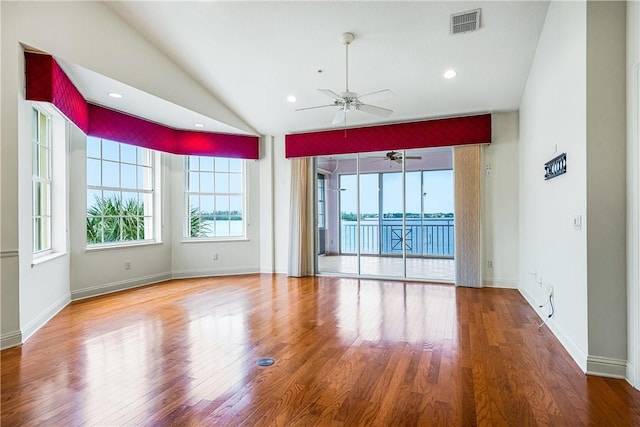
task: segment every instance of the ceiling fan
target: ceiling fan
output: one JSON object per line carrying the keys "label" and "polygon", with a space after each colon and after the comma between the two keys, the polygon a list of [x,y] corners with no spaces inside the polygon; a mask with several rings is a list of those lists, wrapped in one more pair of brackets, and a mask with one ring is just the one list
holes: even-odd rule
{"label": "ceiling fan", "polygon": [[345,46],[346,50],[346,87],[345,91],[338,94],[331,90],[327,89],[319,89],[319,91],[328,96],[334,100],[331,104],[296,109],[295,111],[332,107],[339,107],[331,124],[340,124],[344,123],[346,126],[347,113],[353,111],[361,111],[383,117],[387,117],[393,113],[392,110],[364,103],[363,100],[369,101],[389,97],[394,95],[392,91],[388,89],[380,90],[359,96],[356,92],[350,92],[349,87],[348,65],[349,63],[348,47],[354,39],[354,34],[347,32],[342,34],[342,42]]}
{"label": "ceiling fan", "polygon": [[410,160],[418,160],[423,158],[420,156],[403,156],[401,152],[393,151],[389,151],[391,152],[386,153],[384,158],[380,158],[385,160],[394,161],[400,164],[402,163],[403,159]]}

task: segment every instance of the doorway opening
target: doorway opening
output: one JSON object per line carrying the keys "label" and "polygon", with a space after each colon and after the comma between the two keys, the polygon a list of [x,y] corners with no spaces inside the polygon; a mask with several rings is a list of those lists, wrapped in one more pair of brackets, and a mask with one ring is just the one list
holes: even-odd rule
{"label": "doorway opening", "polygon": [[404,278],[440,282],[455,282],[455,229],[452,148],[447,147],[316,157],[316,233],[317,273],[369,277]]}

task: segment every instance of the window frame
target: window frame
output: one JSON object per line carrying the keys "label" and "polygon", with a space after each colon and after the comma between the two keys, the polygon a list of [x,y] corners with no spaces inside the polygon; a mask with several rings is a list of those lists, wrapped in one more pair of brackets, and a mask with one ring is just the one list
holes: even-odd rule
{"label": "window frame", "polygon": [[[36,259],[53,253],[53,178],[52,160],[53,156],[53,142],[52,119],[51,114],[33,104],[32,109],[32,150],[31,154],[32,168],[31,203],[32,217],[31,221],[32,239],[32,254]],[[42,170],[41,154],[46,153],[44,174]],[[45,131],[44,137],[45,141],[42,141],[42,119],[44,119]],[[38,195],[43,193],[44,188],[44,202],[38,203]],[[44,233],[41,231],[44,226]]]}
{"label": "window frame", "polygon": [[[248,194],[247,189],[248,173],[246,159],[215,156],[185,155],[183,165],[184,169],[183,204],[183,212],[184,216],[182,238],[184,242],[210,242],[233,241],[248,241],[247,234],[248,219],[247,202]],[[192,236],[192,206],[190,202],[191,196],[198,196],[213,197],[213,204],[214,216],[216,209],[216,197],[241,197],[241,235],[216,235],[214,226],[213,235],[199,236]],[[213,190],[204,192],[200,187],[201,173],[212,174],[227,174],[228,192],[216,191],[214,176]],[[240,192],[230,190],[232,174],[241,176]],[[198,174],[198,191],[191,190],[191,174]],[[227,160],[227,170],[218,170],[215,165],[217,160]],[[213,164],[213,168],[201,169],[201,161],[204,157]],[[231,171],[230,161],[240,161],[240,170]],[[232,210],[230,202],[228,210],[229,232],[231,232]],[[197,169],[192,168],[191,159],[198,159],[198,165]],[[199,203],[198,208],[202,205]]]}
{"label": "window frame", "polygon": [[[87,136],[86,145],[85,162],[87,166],[86,181],[86,193],[85,220],[87,225],[85,229],[88,233],[88,222],[90,218],[101,218],[100,222],[104,223],[106,218],[117,219],[120,227],[123,228],[124,222],[137,218],[136,233],[140,233],[140,226],[144,234],[144,238],[129,239],[123,238],[122,229],[120,231],[120,236],[118,240],[105,241],[104,230],[99,242],[89,242],[89,235],[85,237],[86,250],[90,250],[117,247],[126,247],[161,243],[160,225],[161,221],[160,196],[159,186],[160,182],[159,172],[161,162],[160,153],[154,150],[103,138]],[[101,192],[104,200],[105,193],[110,195],[119,194],[119,201],[133,200],[124,198],[123,194],[136,194],[138,202],[142,202],[142,212],[135,215],[126,215],[121,207],[120,215],[109,215],[95,216],[89,215],[90,193]],[[111,165],[116,164],[118,169],[118,185],[105,185],[104,180],[105,176],[104,169],[105,163]],[[98,161],[100,165],[100,185],[90,184],[88,164],[90,160]],[[135,187],[126,187],[122,185],[123,166],[135,169]],[[118,158],[105,158],[103,147],[105,142],[118,145]],[[99,141],[100,151],[98,156],[89,155],[88,145],[91,139]],[[135,149],[135,162],[130,160],[123,160],[123,146]],[[142,184],[139,183],[142,175]],[[135,209],[140,209],[139,204]]]}

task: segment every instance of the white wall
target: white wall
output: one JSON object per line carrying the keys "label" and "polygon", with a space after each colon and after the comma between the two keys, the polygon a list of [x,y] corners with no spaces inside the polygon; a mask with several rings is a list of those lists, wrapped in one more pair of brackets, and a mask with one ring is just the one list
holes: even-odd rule
{"label": "white wall", "polygon": [[[518,256],[519,227],[518,156],[518,112],[492,114],[492,144],[483,147],[483,184],[481,197],[482,209],[482,255],[483,285],[490,287],[517,288],[519,279]],[[490,165],[490,172],[487,173],[486,165]],[[494,267],[488,268],[490,260]]]}
{"label": "white wall", "polygon": [[[546,301],[546,287],[553,287],[556,311],[548,325],[584,371],[588,352],[587,323],[587,301],[586,174],[586,2],[551,2],[520,107],[519,177],[519,289],[542,318],[548,313],[537,305]],[[544,181],[544,163],[561,153],[567,153],[567,173],[548,181]],[[573,218],[582,215],[583,230],[573,230]]]}
{"label": "white wall", "polygon": [[274,164],[273,168],[274,172],[274,236],[275,272],[278,273],[286,274],[288,270],[289,224],[290,220],[290,201],[291,173],[290,160],[285,158],[285,140],[284,136],[278,136],[274,138]]}
{"label": "white wall", "polygon": [[600,373],[612,376],[624,377],[626,369],[627,342],[626,279],[626,45],[626,2],[592,2],[587,2],[587,182],[587,212],[586,216],[588,299],[588,372]]}
{"label": "white wall", "polygon": [[[538,304],[544,302],[549,288],[553,289],[555,312],[549,326],[582,369],[588,373],[624,378],[626,365],[626,283],[625,214],[626,208],[625,171],[625,54],[625,2],[551,2],[521,105],[520,124],[520,290],[543,317],[548,311],[538,309]],[[543,180],[543,164],[561,152],[567,152],[567,173],[548,181]],[[581,219],[581,227],[574,227],[574,219]]]}

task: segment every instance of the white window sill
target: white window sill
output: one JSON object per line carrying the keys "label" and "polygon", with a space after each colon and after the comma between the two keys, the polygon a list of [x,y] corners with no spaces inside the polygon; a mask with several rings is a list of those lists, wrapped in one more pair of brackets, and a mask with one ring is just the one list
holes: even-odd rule
{"label": "white window sill", "polygon": [[107,250],[116,249],[123,249],[140,247],[160,245],[162,244],[162,242],[154,241],[148,241],[148,242],[122,243],[122,242],[111,244],[93,245],[85,247],[85,252],[90,252]]}
{"label": "white window sill", "polygon": [[250,239],[243,237],[239,237],[237,238],[227,238],[229,239],[221,238],[193,238],[191,239],[187,238],[183,238],[180,243],[223,243],[244,242],[248,242]]}
{"label": "white window sill", "polygon": [[32,259],[31,267],[59,258],[67,255],[67,254],[66,250],[65,252],[55,252],[40,256],[37,257]]}

